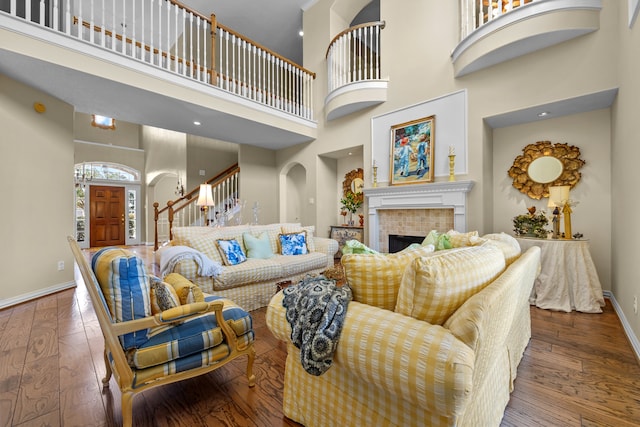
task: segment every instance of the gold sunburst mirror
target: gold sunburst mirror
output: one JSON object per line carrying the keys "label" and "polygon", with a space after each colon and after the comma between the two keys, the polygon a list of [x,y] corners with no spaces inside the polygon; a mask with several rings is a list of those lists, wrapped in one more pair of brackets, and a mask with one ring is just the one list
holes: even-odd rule
{"label": "gold sunburst mirror", "polygon": [[357,168],[345,174],[345,178],[343,182],[343,196],[347,196],[349,193],[353,193],[357,200],[362,203],[364,198],[363,192],[364,183],[363,179],[364,177],[363,168]]}
{"label": "gold sunburst mirror", "polygon": [[538,199],[549,196],[549,186],[555,186],[568,185],[572,188],[578,183],[581,177],[580,169],[586,162],[580,158],[580,148],[564,143],[553,143],[549,141],[540,141],[527,145],[523,150],[523,154],[518,156],[507,173],[513,180],[513,186],[521,192],[534,199]]}

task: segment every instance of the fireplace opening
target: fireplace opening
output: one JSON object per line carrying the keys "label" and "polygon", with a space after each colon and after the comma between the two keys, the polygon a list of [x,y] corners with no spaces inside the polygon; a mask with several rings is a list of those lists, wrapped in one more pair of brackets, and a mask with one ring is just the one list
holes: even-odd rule
{"label": "fireplace opening", "polygon": [[393,253],[398,252],[406,248],[410,245],[414,243],[422,243],[426,236],[419,236],[401,235],[389,234],[388,238],[389,242],[389,253]]}

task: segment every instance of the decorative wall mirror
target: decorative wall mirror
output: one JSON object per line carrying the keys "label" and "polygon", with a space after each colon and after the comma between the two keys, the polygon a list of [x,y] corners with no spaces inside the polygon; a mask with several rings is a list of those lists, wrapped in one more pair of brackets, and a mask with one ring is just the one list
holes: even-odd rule
{"label": "decorative wall mirror", "polygon": [[353,193],[358,201],[363,202],[364,173],[362,168],[358,168],[351,171],[345,174],[345,178],[343,182],[343,196],[347,196],[349,193]]}
{"label": "decorative wall mirror", "polygon": [[521,192],[534,199],[538,199],[549,196],[549,186],[569,185],[572,189],[578,183],[581,177],[579,170],[586,162],[580,158],[580,151],[578,147],[562,143],[552,143],[548,141],[540,141],[533,144],[529,144],[523,150],[523,154],[517,157],[508,172],[509,176],[513,179],[513,186]]}

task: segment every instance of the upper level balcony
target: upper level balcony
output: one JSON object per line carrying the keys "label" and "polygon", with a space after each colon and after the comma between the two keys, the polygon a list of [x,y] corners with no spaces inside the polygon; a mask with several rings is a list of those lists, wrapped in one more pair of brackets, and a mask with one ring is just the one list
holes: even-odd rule
{"label": "upper level balcony", "polygon": [[452,53],[455,77],[459,77],[491,66],[598,30],[599,26],[599,14],[602,7],[601,0],[460,0],[461,41]]}
{"label": "upper level balcony", "polygon": [[72,105],[80,112],[101,114],[131,122],[229,141],[276,149],[312,140],[316,137],[317,127],[313,113],[312,86],[315,74],[217,22],[215,15],[205,16],[173,0],[8,0],[0,3],[0,73],[50,94]]}
{"label": "upper level balcony", "polygon": [[328,94],[325,100],[326,120],[332,120],[383,102],[387,100],[387,80],[381,77],[380,37],[381,31],[385,26],[384,22],[372,22],[354,26],[343,31],[333,38],[329,46],[326,55],[328,79]]}

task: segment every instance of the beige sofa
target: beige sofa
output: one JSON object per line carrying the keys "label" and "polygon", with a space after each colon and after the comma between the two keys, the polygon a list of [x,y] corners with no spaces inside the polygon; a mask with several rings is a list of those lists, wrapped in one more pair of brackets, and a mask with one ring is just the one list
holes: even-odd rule
{"label": "beige sofa", "polygon": [[371,425],[398,426],[499,426],[512,389],[518,366],[531,335],[528,297],[539,270],[540,250],[534,247],[522,254],[509,236],[501,234],[476,238],[472,246],[433,252],[425,247],[388,255],[345,255],[342,259],[346,277],[353,293],[331,367],[321,376],[312,376],[300,364],[300,351],[290,342],[291,327],[286,319],[286,309],[282,307],[283,291],[274,296],[267,309],[267,325],[277,338],[287,343],[288,354],[286,362],[283,407],[286,416],[308,427]]}
{"label": "beige sofa", "polygon": [[[161,267],[163,276],[171,272],[179,273],[197,285],[205,292],[230,299],[248,311],[266,306],[276,291],[276,284],[280,282],[301,280],[305,275],[319,273],[334,266],[334,255],[338,249],[338,242],[332,239],[317,237],[313,226],[302,226],[297,222],[265,225],[245,225],[225,227],[174,227],[170,245],[159,249],[156,255],[156,261]],[[280,234],[305,233],[306,244],[308,253],[299,255],[282,255],[279,240]],[[273,256],[267,259],[252,258],[245,243],[245,232],[255,237],[268,236],[269,244]],[[247,259],[236,265],[226,265],[223,254],[219,251],[218,240],[233,240],[239,243]],[[185,252],[181,249],[192,249]]]}

